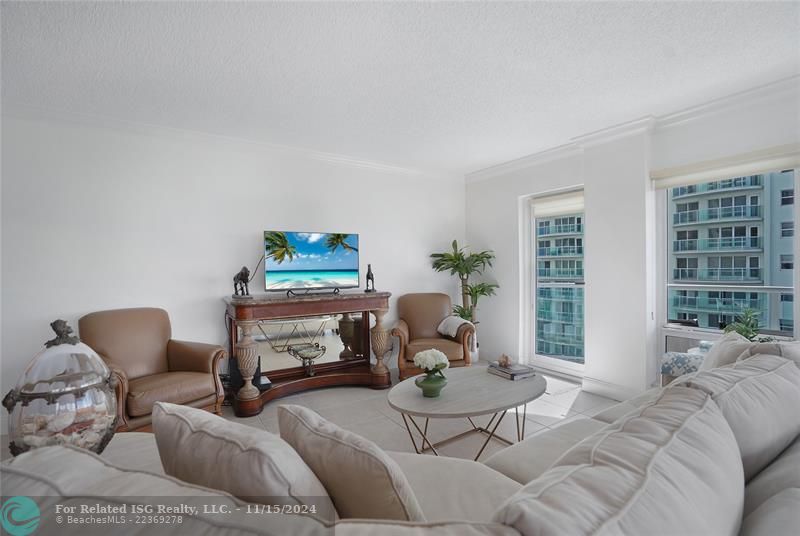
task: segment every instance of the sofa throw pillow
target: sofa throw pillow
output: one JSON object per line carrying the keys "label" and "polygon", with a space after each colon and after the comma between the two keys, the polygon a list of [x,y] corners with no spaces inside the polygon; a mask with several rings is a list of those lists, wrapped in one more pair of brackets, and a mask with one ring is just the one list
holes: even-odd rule
{"label": "sofa throw pillow", "polygon": [[233,422],[199,409],[157,401],[153,410],[153,427],[160,457],[166,474],[187,482],[227,492],[244,500],[263,504],[298,505],[304,507],[304,512],[320,519],[334,520],[335,514],[333,504],[321,482],[294,449],[277,435],[248,426]]}
{"label": "sofa throw pillow", "polygon": [[494,520],[515,527],[521,534],[542,536],[579,535],[709,534],[731,536],[737,534],[741,518],[744,495],[742,466],[736,441],[720,410],[706,393],[685,387],[671,387],[663,390],[658,397],[585,439],[566,452],[551,468],[512,497],[495,513]]}
{"label": "sofa throw pillow", "polygon": [[791,361],[776,356],[759,355],[736,363],[732,366],[701,372],[685,381],[685,385],[709,394],[721,409],[735,436],[740,449],[746,481],[752,478],[764,468],[800,434],[800,369]]}
{"label": "sofa throw pillow", "polygon": [[343,429],[323,418],[312,410],[296,405],[283,405],[278,407],[278,418],[281,437],[292,445],[325,486],[332,499],[337,511],[342,518],[361,518],[418,521],[425,521],[422,510],[407,479],[397,463],[374,443],[356,434]]}
{"label": "sofa throw pillow", "polygon": [[791,360],[800,368],[800,342],[764,342],[760,343],[753,343],[737,358],[737,362],[759,354],[774,355],[782,357]]}
{"label": "sofa throw pillow", "polygon": [[[32,535],[82,536],[118,534],[161,535],[184,534],[195,536],[245,535],[250,536],[302,535],[307,536],[341,536],[345,533],[332,525],[307,515],[255,515],[247,507],[247,503],[221,491],[190,484],[168,476],[121,468],[89,451],[70,446],[50,446],[31,450],[8,462],[0,463],[0,480],[3,484],[3,495],[33,497],[41,514],[38,528]],[[142,524],[133,526],[134,516],[127,516],[128,525],[109,530],[109,523],[95,526],[60,519],[56,506],[72,508],[77,512],[86,504],[108,509],[119,509],[127,505],[135,505],[142,509],[160,505],[181,513],[180,524]],[[90,515],[77,516],[88,522]],[[216,510],[209,511],[209,506],[215,506]],[[127,512],[132,512],[131,506],[127,506]]]}
{"label": "sofa throw pillow", "polygon": [[699,370],[709,370],[721,366],[734,363],[741,354],[750,347],[753,343],[741,335],[735,332],[729,332],[724,335],[712,345],[710,349],[706,354],[705,358],[699,368]]}

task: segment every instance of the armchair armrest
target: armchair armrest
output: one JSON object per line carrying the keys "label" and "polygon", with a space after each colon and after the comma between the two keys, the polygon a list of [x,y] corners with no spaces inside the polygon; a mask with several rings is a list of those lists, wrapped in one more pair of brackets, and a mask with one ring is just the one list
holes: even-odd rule
{"label": "armchair armrest", "polygon": [[126,403],[128,391],[128,380],[126,372],[118,366],[111,363],[104,359],[111,373],[111,384],[114,388],[116,401],[117,426],[117,430],[123,431],[127,429],[128,423],[127,418]]}
{"label": "armchair armrest", "polygon": [[403,319],[399,319],[397,323],[393,328],[390,333],[392,336],[396,336],[400,338],[402,345],[408,344],[410,338],[408,325]]}
{"label": "armchair armrest", "polygon": [[468,342],[469,336],[474,335],[475,331],[474,325],[467,323],[463,323],[458,329],[454,338],[457,342],[462,343]]}
{"label": "armchair armrest", "polygon": [[465,364],[470,366],[471,362],[471,352],[472,346],[471,341],[471,337],[475,337],[475,326],[470,323],[464,323],[459,327],[454,340],[462,345]]}
{"label": "armchair armrest", "polygon": [[168,367],[170,371],[201,372],[217,375],[218,371],[218,363],[226,353],[220,345],[173,340],[168,341],[167,353]]}

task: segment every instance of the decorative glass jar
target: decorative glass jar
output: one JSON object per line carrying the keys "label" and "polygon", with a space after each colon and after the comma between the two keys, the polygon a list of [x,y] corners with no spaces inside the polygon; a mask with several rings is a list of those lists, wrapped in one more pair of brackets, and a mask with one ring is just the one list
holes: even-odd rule
{"label": "decorative glass jar", "polygon": [[14,389],[5,396],[2,403],[9,413],[9,447],[14,456],[33,448],[52,445],[72,445],[100,453],[112,437],[116,427],[116,400],[110,370],[94,350],[71,335],[72,329],[61,319],[50,324],[58,336],[45,344],[46,348],[35,357],[22,374]]}

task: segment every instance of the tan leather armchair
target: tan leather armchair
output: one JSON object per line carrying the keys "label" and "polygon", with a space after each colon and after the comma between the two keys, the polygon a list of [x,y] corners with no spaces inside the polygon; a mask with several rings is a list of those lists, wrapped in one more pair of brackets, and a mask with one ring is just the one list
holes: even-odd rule
{"label": "tan leather armchair", "polygon": [[83,316],[79,321],[79,337],[103,358],[117,380],[116,393],[119,432],[150,427],[152,407],[156,400],[202,408],[220,415],[224,392],[218,371],[220,362],[226,355],[225,349],[217,345],[172,340],[169,316],[165,310],[154,308],[135,308],[95,312]]}
{"label": "tan leather armchair", "polygon": [[442,293],[417,293],[401,296],[397,302],[399,321],[390,333],[400,338],[398,362],[400,380],[423,373],[422,369],[415,366],[413,362],[414,357],[418,352],[433,348],[441,351],[448,357],[451,367],[469,366],[471,362],[470,347],[470,337],[474,335],[474,326],[465,324],[461,326],[454,338],[444,337],[436,330],[443,319],[452,314],[452,304],[449,296]]}

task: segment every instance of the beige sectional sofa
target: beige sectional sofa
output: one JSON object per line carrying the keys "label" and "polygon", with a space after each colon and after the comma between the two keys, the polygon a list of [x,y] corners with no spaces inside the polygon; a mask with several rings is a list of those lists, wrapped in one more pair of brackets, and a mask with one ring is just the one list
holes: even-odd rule
{"label": "beige sectional sofa", "polygon": [[[273,534],[490,535],[562,535],[583,534],[768,535],[797,534],[800,526],[800,370],[794,361],[777,356],[756,355],[728,365],[688,376],[588,418],[575,420],[500,451],[484,463],[426,455],[387,453],[301,408],[283,411],[280,424],[283,440],[273,435],[274,448],[259,448],[265,441],[244,431],[226,432],[228,424],[192,422],[193,416],[176,415],[160,432],[156,417],[157,446],[152,434],[118,434],[102,457],[73,448],[51,447],[29,452],[2,466],[4,495],[42,497],[40,534],[90,534],[90,526],[55,524],[53,506],[91,500],[103,503],[146,502],[157,494],[161,500],[204,504],[212,500],[231,508],[185,516],[179,528],[127,525],[121,533],[130,534]],[[189,484],[214,474],[216,441],[231,441],[241,432],[236,444],[251,465],[283,448],[294,448],[327,490],[338,515],[324,519],[314,515],[251,515],[245,501],[216,489]],[[362,501],[391,519],[350,518],[340,511],[357,511]],[[210,468],[191,472],[191,457],[205,458]],[[207,434],[202,447],[193,448],[195,432]],[[161,458],[170,473],[185,477],[183,481],[163,474]],[[270,470],[285,473],[286,458]],[[174,455],[180,453],[180,469]],[[358,474],[347,471],[358,466]]]}

